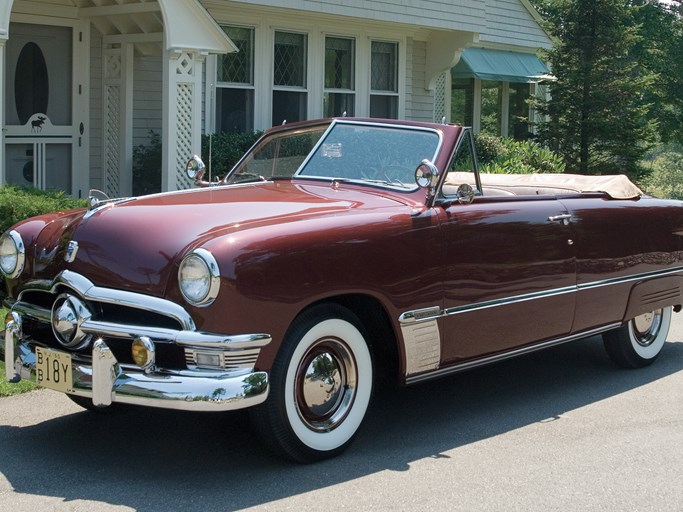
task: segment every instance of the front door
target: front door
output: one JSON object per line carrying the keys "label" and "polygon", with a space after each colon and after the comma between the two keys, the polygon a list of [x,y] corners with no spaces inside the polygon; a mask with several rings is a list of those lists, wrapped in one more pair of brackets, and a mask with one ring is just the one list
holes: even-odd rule
{"label": "front door", "polygon": [[83,99],[83,83],[74,84],[74,60],[76,40],[73,26],[57,26],[28,23],[11,23],[6,49],[6,64],[5,125],[3,141],[5,145],[5,182],[12,185],[31,185],[41,189],[58,189],[75,196],[81,195],[80,177],[74,170],[84,164],[83,119],[75,120],[75,103]]}

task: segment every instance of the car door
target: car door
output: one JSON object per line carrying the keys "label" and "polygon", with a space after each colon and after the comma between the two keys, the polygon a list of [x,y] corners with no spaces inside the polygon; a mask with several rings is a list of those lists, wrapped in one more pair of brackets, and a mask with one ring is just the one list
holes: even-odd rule
{"label": "car door", "polygon": [[[553,195],[493,195],[494,190],[481,191],[479,182],[471,171],[470,185],[480,190],[471,203],[447,200],[449,191],[444,185],[440,214],[444,251],[444,305],[442,363],[448,364],[494,354],[539,341],[559,338],[571,332],[575,306],[576,284],[576,263],[573,245],[571,217],[563,204]],[[467,179],[462,162],[467,160],[460,157],[460,164],[451,167],[457,180]]]}

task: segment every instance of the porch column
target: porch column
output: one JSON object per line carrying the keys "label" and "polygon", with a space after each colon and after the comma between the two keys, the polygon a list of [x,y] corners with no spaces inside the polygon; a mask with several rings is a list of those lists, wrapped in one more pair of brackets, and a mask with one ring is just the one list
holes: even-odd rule
{"label": "porch column", "polygon": [[6,93],[4,85],[7,78],[5,75],[5,65],[6,43],[9,33],[9,26],[11,10],[12,10],[13,0],[9,0],[0,4],[0,130],[3,130],[0,133],[0,186],[6,182],[5,147],[4,141],[5,119],[5,95]]}
{"label": "porch column", "polygon": [[163,191],[187,189],[193,186],[192,181],[185,174],[186,161],[195,154],[201,155],[202,81],[202,67],[206,56],[196,51],[182,50],[180,51],[166,51],[164,61],[164,84],[163,127],[162,186]]}
{"label": "porch column", "polygon": [[129,197],[132,193],[133,89],[133,45],[116,43],[108,44],[105,37],[103,55],[103,72],[104,122],[103,153],[104,191],[111,197]]}
{"label": "porch column", "polygon": [[6,170],[5,159],[5,146],[4,142],[5,120],[5,88],[4,86],[6,77],[5,76],[5,63],[6,43],[6,39],[0,37],[0,129],[3,131],[0,134],[0,186],[6,183],[5,168]]}

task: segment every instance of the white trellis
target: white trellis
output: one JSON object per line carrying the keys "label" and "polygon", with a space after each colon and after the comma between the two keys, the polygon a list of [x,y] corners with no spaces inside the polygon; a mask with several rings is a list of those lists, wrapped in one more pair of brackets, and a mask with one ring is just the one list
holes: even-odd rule
{"label": "white trellis", "polygon": [[162,178],[162,189],[167,190],[178,190],[190,188],[194,185],[184,172],[186,162],[192,155],[201,153],[201,120],[202,68],[205,57],[197,52],[181,51],[179,52],[168,52],[168,58],[166,62],[165,87],[169,104],[164,108],[167,113],[164,129],[164,163],[162,167],[166,170]]}

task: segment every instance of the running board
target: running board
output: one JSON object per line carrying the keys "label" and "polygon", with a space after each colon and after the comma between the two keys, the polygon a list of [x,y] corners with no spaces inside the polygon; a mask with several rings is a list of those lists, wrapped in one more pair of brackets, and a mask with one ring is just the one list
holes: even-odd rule
{"label": "running board", "polygon": [[455,364],[432,371],[410,376],[406,378],[406,384],[408,385],[430,380],[435,379],[508,359],[577,340],[590,337],[620,327],[623,323],[614,323],[605,326],[564,337],[535,344],[477,359]]}

